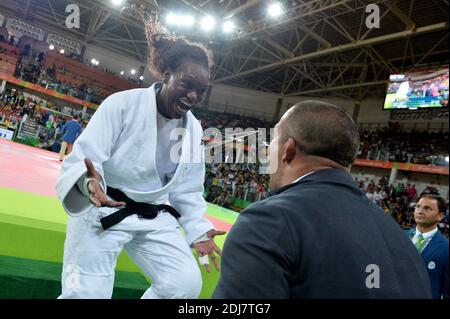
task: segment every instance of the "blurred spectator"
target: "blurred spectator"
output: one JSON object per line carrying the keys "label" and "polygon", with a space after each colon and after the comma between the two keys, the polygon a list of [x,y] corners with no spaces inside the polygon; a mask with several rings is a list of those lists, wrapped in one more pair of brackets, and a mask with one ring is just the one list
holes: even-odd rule
{"label": "blurred spectator", "polygon": [[59,155],[60,160],[61,162],[68,153],[69,155],[72,150],[73,145],[78,136],[81,134],[82,126],[79,122],[79,117],[78,115],[74,115],[73,119],[67,123],[66,124],[62,130],[64,134],[62,138],[62,142],[61,147],[59,154]]}
{"label": "blurred spectator", "polygon": [[417,191],[414,184],[413,186],[412,184],[412,187],[409,183],[407,186],[407,191],[406,189],[408,196],[408,198],[411,199],[417,196]]}

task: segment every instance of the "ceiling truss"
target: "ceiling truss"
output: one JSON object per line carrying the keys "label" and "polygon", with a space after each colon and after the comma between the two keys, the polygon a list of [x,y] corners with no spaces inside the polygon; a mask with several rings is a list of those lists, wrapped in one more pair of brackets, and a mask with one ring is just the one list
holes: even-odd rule
{"label": "ceiling truss", "polygon": [[[284,1],[285,11],[282,17],[277,20],[268,19],[264,11],[268,1],[258,0],[186,0],[178,1],[128,0],[138,5],[144,5],[149,11],[156,10],[162,15],[174,8],[184,9],[194,14],[209,14],[219,17],[234,19],[240,27],[232,39],[222,38],[219,32],[208,38],[197,33],[184,35],[194,40],[206,42],[212,49],[215,57],[215,64],[212,74],[213,82],[246,87],[285,96],[298,96],[303,95],[326,96],[330,95],[359,100],[368,96],[382,95],[390,73],[401,72],[409,68],[448,62],[448,1],[438,0],[429,1],[415,0],[300,0]],[[1,0],[0,12],[6,16],[24,19],[48,32],[54,32],[79,42],[84,46],[97,45],[127,57],[131,57],[145,64],[147,56],[146,42],[142,24],[130,10],[120,10],[112,6],[109,0]],[[80,8],[82,25],[80,29],[65,29],[65,6],[70,3],[78,4]],[[365,21],[369,13],[365,10],[368,4],[376,4],[380,9],[380,28],[367,29]]]}

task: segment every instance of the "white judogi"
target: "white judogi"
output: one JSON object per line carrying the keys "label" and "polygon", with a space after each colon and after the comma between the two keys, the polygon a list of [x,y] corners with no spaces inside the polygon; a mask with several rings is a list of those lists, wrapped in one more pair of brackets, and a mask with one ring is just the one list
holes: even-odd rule
{"label": "white judogi", "polygon": [[[158,125],[170,125],[169,120],[157,121],[155,85],[145,89],[137,89],[116,93],[107,98],[95,113],[85,130],[76,141],[72,152],[63,162],[57,185],[58,196],[69,216],[65,245],[61,298],[111,298],[116,261],[123,247],[138,265],[152,280],[152,286],[142,297],[157,298],[197,298],[201,288],[201,278],[197,263],[189,247],[192,243],[214,227],[203,215],[206,210],[206,204],[202,196],[205,170],[203,146],[201,142],[202,132],[200,124],[190,111],[179,123],[185,128],[185,134],[181,142],[174,141],[181,150],[181,158],[178,164],[167,164],[170,158],[166,151],[170,143],[164,143],[164,150],[157,150],[161,129]],[[102,177],[102,185],[120,189],[129,197],[136,201],[156,204],[169,203],[183,216],[178,221],[184,229],[186,239],[182,236],[176,219],[168,213],[161,211],[155,219],[142,219],[133,214],[104,232],[98,219],[118,210],[119,208],[96,208],[76,185],[86,175],[85,158],[89,158]],[[163,136],[169,142],[171,136]],[[165,163],[160,166],[156,161]]]}

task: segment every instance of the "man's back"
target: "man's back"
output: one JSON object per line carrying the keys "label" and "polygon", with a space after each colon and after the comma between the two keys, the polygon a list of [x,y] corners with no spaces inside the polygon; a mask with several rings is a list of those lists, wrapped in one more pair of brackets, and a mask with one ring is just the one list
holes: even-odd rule
{"label": "man's back", "polygon": [[298,183],[284,187],[267,199],[251,206],[243,212],[229,234],[224,247],[222,261],[222,276],[213,297],[219,298],[431,298],[429,281],[422,261],[414,247],[395,222],[368,199],[356,186],[349,175],[342,170],[326,169],[314,173],[304,178]]}
{"label": "man's back", "polygon": [[65,141],[69,143],[73,144],[77,137],[81,132],[81,124],[76,121],[72,120],[67,123],[64,128],[65,132],[63,139]]}

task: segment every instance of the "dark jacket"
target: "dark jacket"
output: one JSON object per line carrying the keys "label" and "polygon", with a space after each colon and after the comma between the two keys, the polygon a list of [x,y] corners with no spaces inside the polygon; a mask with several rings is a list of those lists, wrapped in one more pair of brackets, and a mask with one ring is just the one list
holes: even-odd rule
{"label": "dark jacket", "polygon": [[251,205],[241,213],[227,238],[223,249],[221,277],[212,298],[431,298],[429,280],[422,260],[414,246],[395,221],[369,200],[357,186],[347,172],[337,169],[324,169],[308,175],[298,182],[281,188],[271,193],[267,199]]}

